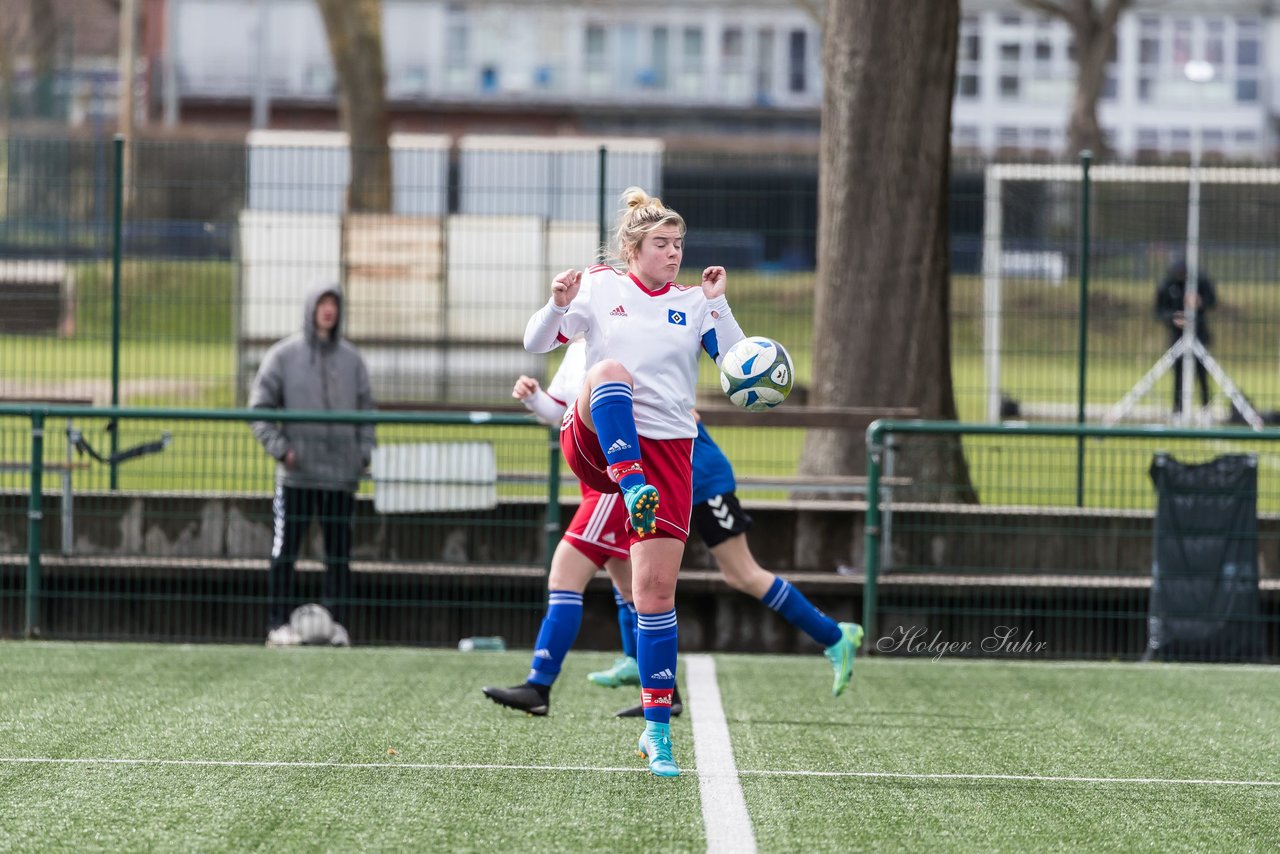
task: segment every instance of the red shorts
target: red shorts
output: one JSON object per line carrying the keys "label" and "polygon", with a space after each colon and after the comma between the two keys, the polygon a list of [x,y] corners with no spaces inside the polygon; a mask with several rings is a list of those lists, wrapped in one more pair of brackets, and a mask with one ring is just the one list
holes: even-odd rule
{"label": "red shorts", "polygon": [[[692,439],[651,439],[639,437],[641,456],[646,481],[659,491],[659,506],[656,514],[657,530],[652,536],[664,536],[687,541],[692,504]],[[560,436],[561,448],[569,467],[584,485],[605,494],[618,493],[620,488],[607,475],[607,461],[596,435],[576,418],[576,405],[571,404],[562,422]],[[640,538],[628,524],[630,543],[641,542]]]}
{"label": "red shorts", "polygon": [[605,494],[581,484],[582,500],[565,533],[568,542],[601,569],[609,558],[629,559],[629,533],[626,509],[620,495],[616,492]]}

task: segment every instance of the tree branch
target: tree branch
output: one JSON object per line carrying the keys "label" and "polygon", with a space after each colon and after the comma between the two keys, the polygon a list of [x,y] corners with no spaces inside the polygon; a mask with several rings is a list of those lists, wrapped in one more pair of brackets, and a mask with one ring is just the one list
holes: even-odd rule
{"label": "tree branch", "polygon": [[1056,17],[1066,21],[1074,27],[1077,23],[1075,13],[1071,10],[1052,0],[1018,0],[1019,4],[1034,11],[1038,11],[1051,17]]}
{"label": "tree branch", "polygon": [[821,25],[823,14],[823,0],[794,0],[794,2],[804,10],[811,18],[816,23]]}

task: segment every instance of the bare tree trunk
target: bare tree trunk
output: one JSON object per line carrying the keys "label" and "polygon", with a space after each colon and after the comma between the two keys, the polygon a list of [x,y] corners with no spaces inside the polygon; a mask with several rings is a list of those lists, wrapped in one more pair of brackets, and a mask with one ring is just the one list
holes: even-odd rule
{"label": "bare tree trunk", "polygon": [[324,22],[338,82],[341,123],[348,136],[351,161],[351,172],[346,208],[352,212],[390,212],[392,208],[392,185],[389,140],[390,128],[386,105],[380,0],[317,0]]}
{"label": "bare tree trunk", "polygon": [[33,114],[42,119],[52,118],[54,111],[54,77],[56,61],[58,30],[57,20],[53,0],[31,0],[30,4],[33,57],[35,80],[33,102]]}
{"label": "bare tree trunk", "polygon": [[1097,160],[1108,158],[1110,151],[1097,116],[1097,108],[1106,79],[1106,69],[1115,41],[1115,30],[1119,14],[1128,4],[1128,0],[1111,0],[1100,12],[1091,2],[1081,3],[1077,0],[1080,7],[1071,19],[1076,46],[1077,82],[1068,129],[1068,156],[1074,156],[1087,149],[1093,152]]}
{"label": "bare tree trunk", "polygon": [[[959,20],[959,0],[848,0],[828,3],[823,32],[824,97],[820,149],[819,234],[812,401],[813,405],[915,407],[925,419],[955,419],[950,363],[948,224],[950,120]],[[898,472],[944,490],[949,500],[971,498],[967,466],[958,441],[929,444],[929,450],[900,459]],[[858,430],[811,430],[806,439],[800,468],[806,473],[859,473],[865,470],[865,438]],[[798,558],[821,564],[848,554],[848,532],[802,530]]]}
{"label": "bare tree trunk", "polygon": [[1067,156],[1074,157],[1082,150],[1089,149],[1098,161],[1108,156],[1110,151],[1097,116],[1097,107],[1106,79],[1106,67],[1113,49],[1119,16],[1131,5],[1132,0],[1106,0],[1101,7],[1093,0],[1018,0],[1026,7],[1063,20],[1071,27],[1076,50],[1077,81],[1067,128]]}

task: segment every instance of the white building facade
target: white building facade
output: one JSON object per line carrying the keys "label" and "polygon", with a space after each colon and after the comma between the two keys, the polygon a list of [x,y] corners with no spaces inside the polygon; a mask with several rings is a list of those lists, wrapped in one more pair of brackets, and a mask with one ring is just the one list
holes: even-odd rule
{"label": "white building facade", "polygon": [[[384,44],[389,98],[399,105],[473,105],[492,111],[534,105],[588,109],[661,108],[671,113],[719,110],[721,131],[733,132],[732,114],[769,115],[778,129],[813,133],[821,104],[820,25],[801,4],[784,0],[689,0],[677,5],[635,5],[614,0],[586,3],[413,0],[383,0]],[[1175,157],[1189,151],[1196,134],[1207,157],[1269,161],[1278,151],[1276,120],[1280,113],[1280,13],[1267,0],[1140,0],[1122,19],[1098,117],[1121,158]],[[335,82],[322,23],[313,0],[170,0],[160,92],[166,118],[176,122],[191,99],[253,99],[257,122],[266,122],[272,102],[332,103]],[[1036,13],[1012,0],[963,0],[953,119],[955,147],[993,157],[1008,152],[1061,154],[1074,83],[1071,32],[1063,21]],[[1210,63],[1214,79],[1194,84],[1183,72],[1189,60]]]}

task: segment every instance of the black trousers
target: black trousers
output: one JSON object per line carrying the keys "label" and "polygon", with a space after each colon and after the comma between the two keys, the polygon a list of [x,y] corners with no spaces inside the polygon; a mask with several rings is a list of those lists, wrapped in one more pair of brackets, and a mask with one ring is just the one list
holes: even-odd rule
{"label": "black trousers", "polygon": [[[1194,358],[1196,379],[1200,394],[1201,406],[1207,406],[1209,402],[1209,395],[1207,369],[1200,360]],[[1180,358],[1172,368],[1174,379],[1173,412],[1180,413],[1182,408],[1182,385],[1183,379],[1182,362]],[[1171,347],[1182,337],[1180,331],[1175,335],[1171,335],[1170,340]]]}
{"label": "black trousers", "polygon": [[354,503],[354,494],[345,491],[286,486],[277,484],[273,505],[273,543],[268,579],[268,631],[288,621],[291,610],[298,605],[295,578],[295,565],[300,544],[312,521],[317,521],[321,528],[326,570],[322,602],[338,622],[344,622],[346,606],[350,598],[350,557]]}

